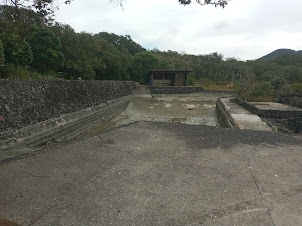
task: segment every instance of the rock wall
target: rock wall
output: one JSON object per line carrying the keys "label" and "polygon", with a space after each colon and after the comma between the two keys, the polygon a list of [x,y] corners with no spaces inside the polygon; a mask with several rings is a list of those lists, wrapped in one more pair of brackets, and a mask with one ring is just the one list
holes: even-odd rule
{"label": "rock wall", "polygon": [[[269,125],[278,127],[278,130],[282,131],[286,133],[301,133],[302,131],[302,111],[297,110],[289,110],[267,109],[261,109],[251,103],[236,99],[236,102],[243,107],[254,114],[255,114],[259,116],[266,121]],[[288,103],[291,101],[285,101],[282,103]],[[293,103],[292,106],[294,106]]]}
{"label": "rock wall", "polygon": [[53,80],[28,81],[8,80],[0,80],[0,134],[11,132],[26,126],[57,117],[61,115],[81,110],[108,102],[108,101],[120,98],[132,94],[135,87],[135,82],[109,81],[75,81]]}
{"label": "rock wall", "polygon": [[286,110],[265,109],[261,109],[251,103],[241,100],[237,98],[236,101],[237,103],[252,113],[264,118],[286,119],[291,118],[300,117],[301,119],[302,115],[302,111]]}
{"label": "rock wall", "polygon": [[289,104],[287,105],[295,106],[301,108],[302,108],[302,94],[288,94],[284,96],[282,96],[277,98],[277,102],[282,103]]}
{"label": "rock wall", "polygon": [[155,86],[149,86],[148,89],[150,90],[151,94],[185,94],[199,92],[203,91],[203,89],[202,87],[198,87],[180,86],[161,86],[163,87]]}

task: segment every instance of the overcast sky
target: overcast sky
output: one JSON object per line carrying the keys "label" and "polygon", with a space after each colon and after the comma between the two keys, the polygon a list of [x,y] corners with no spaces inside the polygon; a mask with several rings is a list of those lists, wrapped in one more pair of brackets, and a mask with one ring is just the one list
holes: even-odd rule
{"label": "overcast sky", "polygon": [[157,48],[164,51],[169,50],[184,52],[191,54],[207,54],[213,52],[221,53],[226,57],[235,57],[243,60],[256,59],[279,48],[290,48],[296,50],[302,50],[302,0],[232,0],[225,9],[219,7],[198,5],[195,1],[189,6],[181,6],[177,0],[127,0],[124,5],[124,9],[111,5],[109,0],[74,0],[71,5],[61,5],[56,14],[56,21],[70,25],[78,32],[85,31],[93,34],[104,31],[121,35],[130,35],[132,39],[147,49]]}

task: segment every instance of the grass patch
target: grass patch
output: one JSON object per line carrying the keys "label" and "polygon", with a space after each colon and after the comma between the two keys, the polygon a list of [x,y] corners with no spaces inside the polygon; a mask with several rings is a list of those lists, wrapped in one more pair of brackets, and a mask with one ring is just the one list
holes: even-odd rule
{"label": "grass patch", "polygon": [[233,83],[229,81],[219,81],[215,82],[208,78],[202,78],[198,80],[199,87],[200,86],[206,90],[223,91],[235,91],[235,87]]}
{"label": "grass patch", "polygon": [[235,91],[234,84],[228,83],[230,84],[217,84],[213,83],[215,84],[211,84],[203,86],[204,89],[207,90],[223,91]]}
{"label": "grass patch", "polygon": [[236,101],[237,103],[236,98],[232,98],[228,101],[232,103],[236,103]]}
{"label": "grass patch", "polygon": [[296,93],[302,93],[302,83],[293,83],[291,89],[292,87],[292,91]]}
{"label": "grass patch", "polygon": [[257,97],[252,97],[250,100],[250,101],[255,102],[274,102],[274,96],[259,96]]}

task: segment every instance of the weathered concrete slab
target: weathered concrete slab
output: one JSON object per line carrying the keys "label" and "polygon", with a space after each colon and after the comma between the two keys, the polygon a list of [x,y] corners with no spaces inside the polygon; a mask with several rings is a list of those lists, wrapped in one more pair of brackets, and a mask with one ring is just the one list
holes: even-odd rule
{"label": "weathered concrete slab", "polygon": [[168,123],[142,122],[109,131],[104,134],[74,141],[54,147],[50,147],[38,155],[0,166],[0,216],[23,225],[237,225],[300,225],[302,213],[302,160],[301,137],[266,132]]}
{"label": "weathered concrete slab", "polygon": [[148,94],[142,94],[143,90],[139,94],[135,93],[134,98],[126,110],[112,121],[117,125],[121,125],[139,121],[149,121],[170,122],[174,123],[179,122],[187,124],[219,126],[216,116],[215,108],[217,99],[223,95],[233,95],[231,94],[211,93],[203,92],[205,93],[189,94],[154,94],[152,98],[148,98]]}
{"label": "weathered concrete slab", "polygon": [[225,120],[229,121],[230,126],[233,127],[241,129],[257,130],[262,131],[272,131],[272,129],[264,122],[261,119],[258,115],[253,114],[236,103],[234,102],[230,102],[230,98],[220,98],[219,100],[218,107],[218,111],[222,111],[224,116]]}

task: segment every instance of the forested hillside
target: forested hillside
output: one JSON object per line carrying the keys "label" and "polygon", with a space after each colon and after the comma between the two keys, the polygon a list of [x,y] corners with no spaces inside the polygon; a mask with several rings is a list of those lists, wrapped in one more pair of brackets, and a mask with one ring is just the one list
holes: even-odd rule
{"label": "forested hillside", "polygon": [[223,54],[215,53],[196,55],[171,51],[162,51],[157,49],[147,50],[137,43],[128,35],[120,35],[112,34],[102,31],[96,34],[92,34],[84,32],[78,33],[69,25],[56,23],[55,21],[48,20],[31,10],[2,5],[0,9],[0,77],[6,79],[74,79],[97,80],[132,80],[145,84],[147,83],[146,73],[151,69],[159,68],[166,69],[187,69],[192,70],[189,79],[189,85],[201,85],[209,89],[222,89],[231,90],[235,88],[241,96],[246,98],[267,96],[272,97],[278,94],[289,92],[301,92],[302,74],[302,55],[296,54],[276,56],[271,60],[242,61],[234,58],[224,58]]}
{"label": "forested hillside", "polygon": [[258,59],[259,60],[274,60],[279,57],[281,57],[285,55],[302,55],[302,50],[300,50],[296,51],[291,49],[278,49]]}

